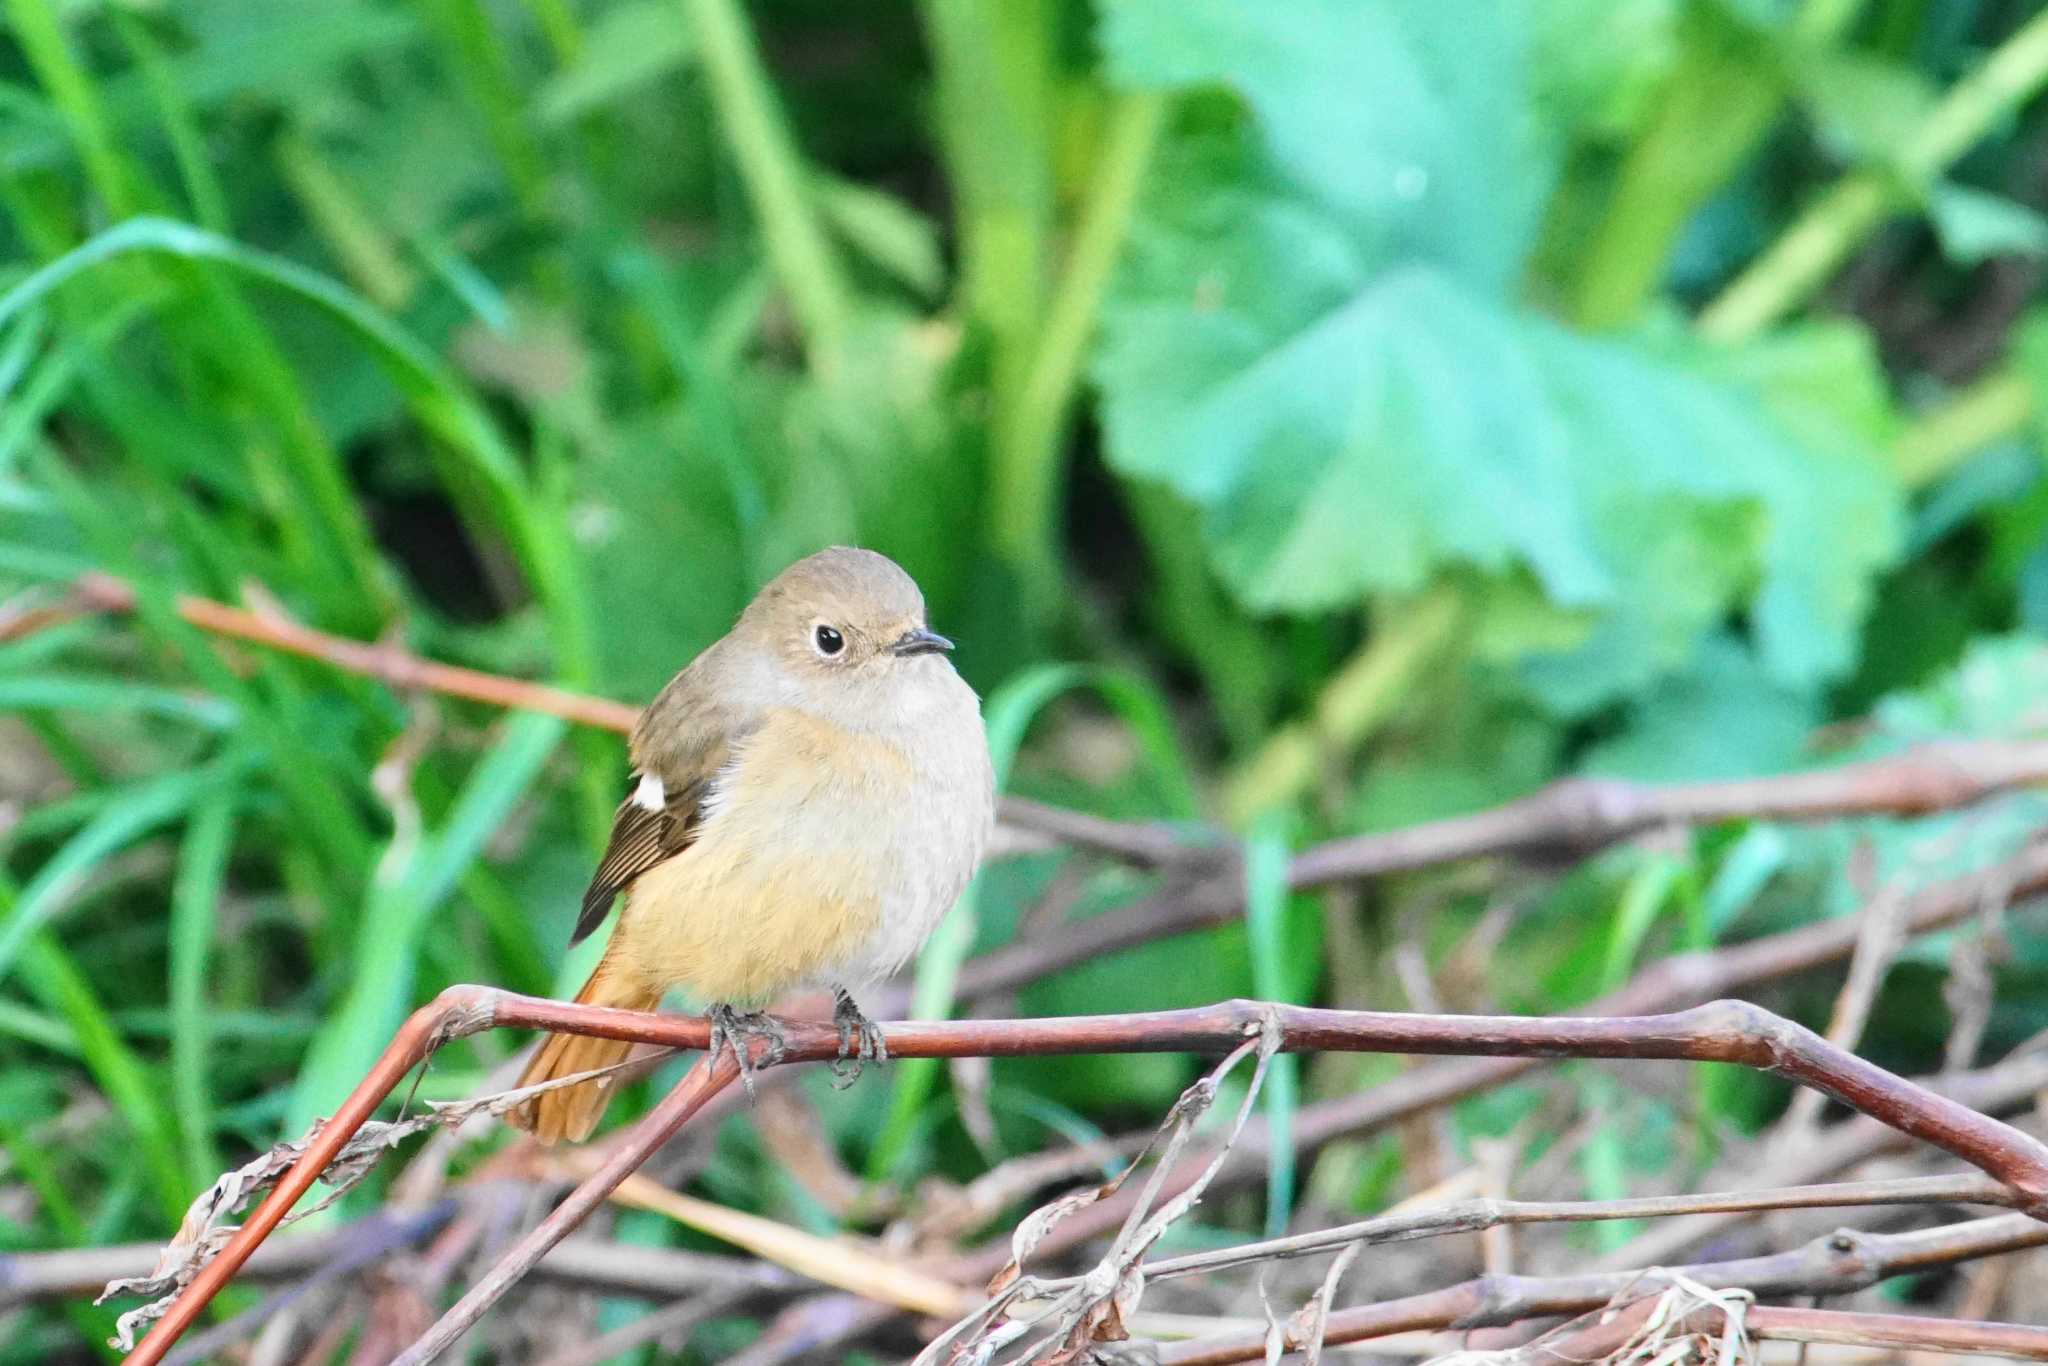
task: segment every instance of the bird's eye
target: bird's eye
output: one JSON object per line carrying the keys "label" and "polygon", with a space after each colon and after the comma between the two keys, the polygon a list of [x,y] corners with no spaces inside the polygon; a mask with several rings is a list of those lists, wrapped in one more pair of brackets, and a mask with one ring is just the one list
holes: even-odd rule
{"label": "bird's eye", "polygon": [[840,653],[844,646],[844,640],[842,634],[830,625],[820,624],[814,629],[814,639],[816,647],[820,653],[826,656],[834,656]]}

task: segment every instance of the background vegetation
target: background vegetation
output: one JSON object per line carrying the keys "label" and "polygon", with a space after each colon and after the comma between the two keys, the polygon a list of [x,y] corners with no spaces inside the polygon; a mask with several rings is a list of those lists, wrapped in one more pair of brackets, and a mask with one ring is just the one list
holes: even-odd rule
{"label": "background vegetation", "polygon": [[[962,1],[844,5],[817,0],[5,1],[0,34],[0,569],[23,611],[89,569],[132,580],[136,613],[71,620],[0,645],[5,882],[0,891],[0,1240],[16,1250],[163,1238],[213,1175],[330,1108],[412,1005],[457,980],[549,993],[581,978],[562,945],[624,773],[616,737],[379,686],[314,663],[211,641],[177,619],[173,593],[266,604],[322,629],[629,701],[644,700],[790,558],[836,540],[884,549],[916,574],[987,706],[1011,790],[1113,816],[1225,822],[1262,850],[1482,807],[1573,772],[1675,780],[1771,772],[1944,735],[2036,732],[2048,665],[2048,316],[2035,303],[2048,241],[2048,19],[2022,0]],[[2032,834],[2040,803],[2022,795],[1961,818],[1713,828],[1618,849],[1559,879],[1466,869],[1318,899],[1256,894],[1248,922],[1095,961],[1025,991],[1022,1012],[1169,1006],[1244,994],[1360,1005],[1562,1010],[1625,978],[1647,955],[1851,910],[1867,893],[1976,867]],[[818,1107],[846,1164],[906,1188],[1071,1136],[1155,1119],[1193,1064],[1137,1058],[997,1066],[986,1089],[910,1064]],[[1593,1115],[1551,1177],[1596,1197],[1674,1186],[1783,1103],[1778,1091],[1722,1074],[1661,1092],[1585,1067],[1463,1106],[1448,1141],[1501,1132],[1560,1093]],[[1131,901],[1150,879],[1042,854],[993,866],[920,973],[922,1007],[942,1012],[962,953],[1005,942],[1048,890],[1077,916]],[[1278,1224],[1295,1200],[1366,1211],[1421,1184],[1413,1145],[1392,1137],[1337,1149],[1212,1220]],[[1931,939],[1900,956],[1864,1047],[1905,1072],[1943,1065],[1949,944]],[[698,1189],[815,1230],[839,1221],[732,1124]],[[1995,1010],[1956,1066],[2048,1027],[2048,941],[2023,917],[2009,925]],[[0,1360],[92,1359],[112,1314],[71,1305],[14,1311]],[[437,1061],[426,1094],[469,1095],[512,1043],[485,1036]],[[1364,1086],[1395,1064],[1331,1060],[1276,1088],[1276,1103]],[[698,1245],[657,1215],[629,1214],[617,1237]],[[754,1331],[739,1318],[699,1334],[708,1360]],[[1773,1002],[1824,1018],[1826,983]]]}

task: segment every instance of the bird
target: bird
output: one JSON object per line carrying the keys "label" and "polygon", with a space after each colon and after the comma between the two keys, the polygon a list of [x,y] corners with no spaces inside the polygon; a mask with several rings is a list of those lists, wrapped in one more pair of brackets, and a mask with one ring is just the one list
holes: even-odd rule
{"label": "bird", "polygon": [[[886,1062],[886,1045],[853,996],[907,963],[965,889],[993,832],[994,778],[978,697],[951,664],[952,642],[930,629],[923,595],[910,575],[885,555],[838,545],[799,559],[764,586],[727,633],[681,670],[643,711],[630,737],[631,776],[569,942],[592,934],[623,893],[618,925],[577,1003],[651,1011],[673,987],[709,1004],[712,1054],[730,1046],[751,1091],[751,1042],[765,1039],[760,1065],[781,1055],[781,1030],[759,1008],[793,991],[829,988],[834,993],[842,1085],[858,1075],[863,1061]],[[607,1076],[533,1095],[507,1117],[545,1143],[586,1139],[610,1100],[613,1077]],[[554,1033],[543,1044],[521,1078],[522,1087],[612,1066],[630,1055],[626,1041]]]}

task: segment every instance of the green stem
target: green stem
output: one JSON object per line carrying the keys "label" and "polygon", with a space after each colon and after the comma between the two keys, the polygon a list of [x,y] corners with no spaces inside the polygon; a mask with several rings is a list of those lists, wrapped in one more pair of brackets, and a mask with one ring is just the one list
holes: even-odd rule
{"label": "green stem", "polygon": [[992,386],[999,408],[1020,393],[1024,366],[1034,342],[1044,306],[1046,265],[1055,204],[1052,152],[1053,81],[1049,9],[1043,0],[927,0],[920,10],[934,66],[940,138],[955,199],[961,260],[959,289],[964,314],[987,333],[992,343]]}
{"label": "green stem", "polygon": [[768,81],[745,16],[735,0],[685,0],[685,8],[694,25],[712,98],[764,236],[772,264],[789,295],[815,368],[829,368],[847,337],[854,308],[854,292],[828,238],[818,208],[805,188],[810,178]]}
{"label": "green stem", "polygon": [[1939,175],[1981,137],[1994,121],[2023,104],[2048,80],[2048,11],[2026,22],[1973,73],[1953,87],[1900,150],[1892,166],[1855,172],[1835,185],[1699,315],[1700,332],[1714,341],[1734,342],[1753,335],[1811,296],[1831,275],[1850,251],[1894,209]]}
{"label": "green stem", "polygon": [[521,206],[528,215],[537,215],[544,203],[546,184],[544,158],[525,120],[522,96],[480,0],[435,0],[427,7],[448,49],[452,73],[484,121],[486,132]]}
{"label": "green stem", "polygon": [[1393,713],[1422,669],[1439,654],[1453,636],[1464,613],[1462,595],[1450,585],[1439,585],[1375,628],[1370,639],[1323,688],[1310,719],[1281,728],[1226,785],[1225,798],[1230,817],[1240,823],[1291,801],[1312,785],[1327,754],[1350,752]]}
{"label": "green stem", "polygon": [[[1664,276],[1674,243],[1697,211],[1745,163],[1779,117],[1787,98],[1783,70],[1759,37],[1718,17],[1688,9],[1688,27],[1682,57],[1662,88],[1643,132],[1632,144],[1616,176],[1613,192],[1578,266],[1574,316],[1583,327],[1598,328],[1622,324],[1634,316]],[[1793,22],[1794,46],[1819,49],[1834,41],[1855,19],[1863,0],[1809,0]]]}
{"label": "green stem", "polygon": [[200,121],[189,95],[179,84],[172,62],[146,24],[128,10],[116,7],[107,12],[141,74],[160,119],[194,219],[212,231],[230,233],[232,226],[224,188],[213,167]]}
{"label": "green stem", "polygon": [[120,150],[111,121],[96,96],[90,76],[78,60],[54,7],[45,0],[7,0],[7,11],[16,44],[62,116],[88,174],[110,210],[119,218],[142,210],[141,196],[130,163]]}
{"label": "green stem", "polygon": [[309,221],[339,259],[351,279],[374,304],[388,312],[397,313],[409,303],[415,284],[414,274],[402,258],[398,246],[349,185],[298,130],[287,127],[277,138],[271,149],[281,176],[300,204]]}
{"label": "green stem", "polygon": [[1890,449],[1890,461],[1902,485],[1918,489],[1936,481],[1970,456],[2022,430],[2035,411],[2034,386],[2016,369],[2008,367],[1992,371],[1929,411],[1899,434]]}
{"label": "green stem", "polygon": [[1125,240],[1140,189],[1164,123],[1168,98],[1155,92],[1122,96],[1112,114],[1099,171],[1082,206],[1072,250],[1057,286],[1019,390],[998,438],[992,473],[990,537],[996,548],[1018,566],[1049,567],[1054,563],[1054,525],[1061,463],[1059,442],[1105,288]]}

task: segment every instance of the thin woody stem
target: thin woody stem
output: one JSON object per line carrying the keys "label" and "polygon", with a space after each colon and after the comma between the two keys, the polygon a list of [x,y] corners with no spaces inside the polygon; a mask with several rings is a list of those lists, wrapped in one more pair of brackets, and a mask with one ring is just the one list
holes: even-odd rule
{"label": "thin woody stem", "polygon": [[1621,1220],[1712,1213],[1933,1203],[2014,1206],[2021,1197],[1992,1178],[1962,1174],[1823,1184],[1747,1191],[1589,1201],[1523,1201],[1488,1199],[1462,1201],[1404,1214],[1392,1214],[1302,1234],[1195,1253],[1149,1263],[1144,1267],[1149,1282],[1234,1268],[1256,1262],[1304,1257],[1337,1250],[1354,1243],[1373,1245],[1532,1224]]}
{"label": "thin woody stem", "polygon": [[[1823,1091],[1848,1105],[1975,1165],[2011,1190],[2022,1209],[2048,1213],[2048,1144],[1843,1051],[1802,1027],[1746,1002],[1722,1001],[1671,1014],[1613,1018],[1439,1016],[1343,1011],[1235,1000],[1192,1010],[1020,1020],[905,1022],[884,1027],[890,1051],[900,1057],[1038,1056],[1106,1053],[1227,1051],[1269,1020],[1283,1050],[1718,1061],[1759,1068]],[[613,1010],[465,986],[450,989],[407,1021],[380,1061],[217,1258],[200,1273],[130,1359],[137,1366],[155,1363],[307,1189],[403,1076],[439,1043],[493,1027],[538,1028],[682,1048],[705,1049],[712,1026],[702,1018]],[[536,1258],[731,1079],[699,1068],[636,1129],[629,1145],[577,1189],[531,1254]],[[838,1056],[837,1033],[828,1023],[785,1021],[786,1062],[819,1062]],[[493,1281],[493,1300],[516,1276]]]}
{"label": "thin woody stem", "polygon": [[[1891,1277],[2048,1244],[2048,1225],[2023,1215],[2006,1215],[1886,1236],[1843,1229],[1781,1253],[1672,1268],[1678,1274],[1706,1287],[1747,1290],[1757,1295],[1839,1295],[1863,1289]],[[1481,1328],[1597,1309],[1644,1283],[1650,1271],[1632,1269],[1557,1276],[1489,1276],[1433,1291],[1330,1312],[1324,1331],[1326,1344],[1356,1343],[1404,1332]],[[1157,1357],[1162,1366],[1219,1366],[1265,1360],[1266,1332],[1238,1330],[1161,1346]],[[1299,1346],[1291,1331],[1283,1347]]]}
{"label": "thin woody stem", "polygon": [[[191,595],[178,594],[172,605],[185,622],[213,634],[252,643],[319,661],[403,689],[423,690],[503,707],[554,715],[575,723],[623,733],[631,731],[639,709],[615,701],[429,660],[395,647],[364,642],[312,629],[275,613],[258,612]],[[136,589],[115,576],[94,573],[75,581],[68,601],[22,609],[0,624],[0,640],[11,640],[71,617],[92,612],[132,612],[136,605]]]}
{"label": "thin woody stem", "polygon": [[393,1361],[391,1366],[420,1366],[439,1357],[548,1252],[588,1217],[616,1188],[643,1165],[713,1097],[741,1075],[732,1050],[726,1048],[701,1060],[680,1083],[636,1125],[629,1137],[557,1207],[514,1246],[438,1320],[429,1332]]}
{"label": "thin woody stem", "polygon": [[[1748,1305],[1740,1313],[1741,1327],[1750,1339],[1886,1348],[1894,1352],[1929,1352],[1988,1355],[2048,1362],[2048,1327],[1943,1319],[1925,1316],[1788,1307]],[[1638,1302],[1569,1333],[1547,1338],[1500,1361],[1500,1366],[1534,1366],[1601,1361],[1644,1330],[1660,1306],[1660,1296],[1652,1292]],[[1658,1339],[1670,1342],[1692,1334],[1719,1335],[1728,1323],[1728,1312],[1715,1305],[1703,1305],[1656,1328]]]}

